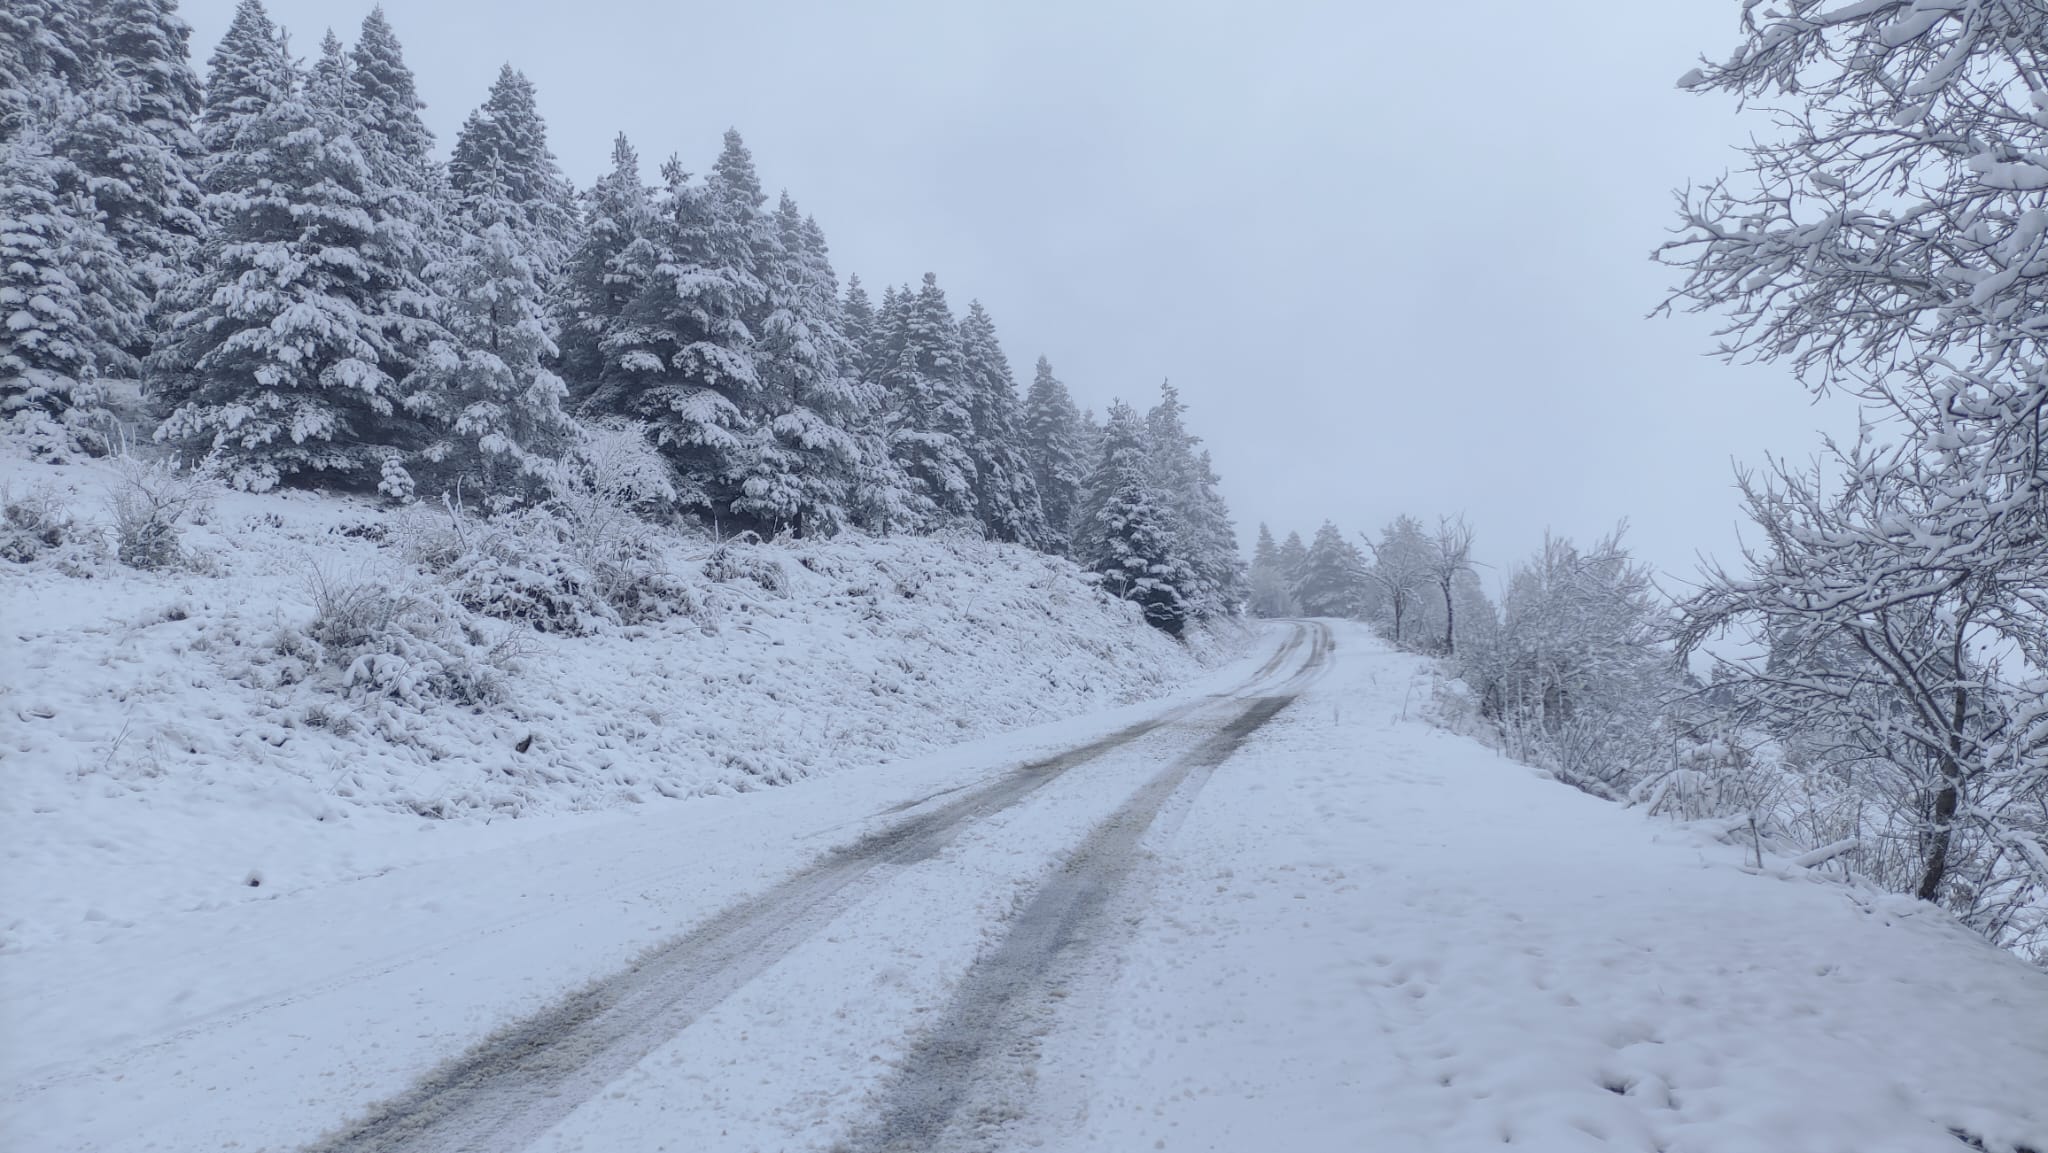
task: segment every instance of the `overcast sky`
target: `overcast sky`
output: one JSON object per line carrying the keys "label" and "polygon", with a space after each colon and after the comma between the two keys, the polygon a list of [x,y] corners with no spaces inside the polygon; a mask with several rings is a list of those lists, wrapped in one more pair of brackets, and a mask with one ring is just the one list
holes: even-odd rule
{"label": "overcast sky", "polygon": [[[977,297],[992,311],[1021,384],[1043,352],[1084,405],[1100,410],[1116,395],[1147,405],[1171,377],[1213,452],[1247,550],[1259,521],[1309,534],[1326,517],[1348,530],[1376,527],[1397,513],[1466,512],[1495,570],[1537,548],[1546,529],[1588,540],[1627,516],[1638,555],[1685,575],[1699,550],[1734,559],[1737,514],[1729,460],[1811,452],[1817,429],[1845,430],[1847,406],[1815,407],[1782,369],[1729,367],[1709,357],[1712,324],[1699,317],[1646,320],[1672,275],[1646,258],[1671,223],[1671,188],[1729,166],[1742,131],[1727,100],[1684,96],[1672,84],[1703,52],[1719,58],[1735,43],[1735,0],[1648,4],[1475,0],[1453,10],[1368,4],[1034,3],[684,3],[535,0],[385,0],[444,151],[505,60],[535,81],[555,154],[580,187],[605,170],[614,133],[627,132],[650,178],[670,153],[702,172],[728,125],[742,131],[769,188],[787,188],[825,227],[838,269],[876,287],[936,272],[958,310]],[[349,41],[370,4],[353,0],[268,0],[304,56],[330,24]],[[201,66],[226,26],[233,0],[186,0]]]}

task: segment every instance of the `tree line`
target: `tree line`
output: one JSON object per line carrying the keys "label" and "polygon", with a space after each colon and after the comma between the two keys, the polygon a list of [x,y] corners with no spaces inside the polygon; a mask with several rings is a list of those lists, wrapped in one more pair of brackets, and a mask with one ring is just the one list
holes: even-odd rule
{"label": "tree line", "polygon": [[872,296],[855,276],[841,289],[822,230],[787,192],[770,197],[737,131],[701,175],[670,158],[649,181],[630,142],[616,140],[609,172],[577,191],[552,156],[535,86],[508,63],[441,159],[397,36],[379,7],[348,46],[330,31],[306,62],[257,0],[242,0],[200,83],[174,0],[21,0],[0,16],[0,310],[0,412],[44,451],[109,452],[108,385],[139,379],[157,442],[249,491],[291,485],[377,493],[399,501],[440,494],[489,511],[516,508],[550,493],[582,430],[620,421],[642,429],[672,470],[673,509],[718,533],[965,532],[1072,556],[1164,630],[1238,607],[1243,571],[1219,480],[1172,387],[1146,412],[1118,401],[1101,422],[1082,412],[1044,357],[1021,397],[989,312],[977,301],[958,315],[934,275]]}

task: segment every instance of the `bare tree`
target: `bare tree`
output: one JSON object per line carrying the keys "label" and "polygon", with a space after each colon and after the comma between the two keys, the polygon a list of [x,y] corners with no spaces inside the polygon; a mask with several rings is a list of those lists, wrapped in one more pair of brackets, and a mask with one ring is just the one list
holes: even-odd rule
{"label": "bare tree", "polygon": [[1485,712],[1497,721],[1509,754],[1550,769],[1575,786],[1608,798],[1627,795],[1666,745],[1659,731],[1665,701],[1673,696],[1675,667],[1660,634],[1664,612],[1647,568],[1634,561],[1622,544],[1622,528],[1586,549],[1547,534],[1541,552],[1515,570],[1503,597],[1500,630],[1492,645],[1460,661],[1464,676],[1480,691]]}
{"label": "bare tree", "polygon": [[2048,122],[2040,103],[2048,83],[2048,4],[2029,0],[1797,0],[1786,5],[1742,5],[1743,42],[1731,55],[1686,74],[1680,87],[1774,102],[1778,133],[1749,144],[1747,168],[1681,194],[1680,236],[1660,248],[1660,259],[1687,272],[1671,301],[1729,315],[1722,352],[1731,358],[1786,361],[1813,391],[1847,390],[1909,439],[1916,451],[1901,460],[1929,463],[1955,482],[1926,512],[1943,535],[1921,534],[1918,564],[1947,565],[1970,547],[2034,573],[2033,613],[2000,624],[2039,666],[2048,654],[2048,620],[2039,590],[2048,585],[2048,325]]}
{"label": "bare tree", "polygon": [[1894,878],[1921,899],[1943,902],[1998,940],[2048,934],[2048,913],[2038,902],[2048,891],[2048,697],[2001,626],[2024,600],[2033,577],[2022,564],[2000,564],[1995,539],[1941,558],[1927,555],[1922,535],[1953,539],[1964,531],[1946,522],[1953,476],[1912,461],[1908,448],[1877,449],[1866,442],[1838,454],[1835,463],[1847,479],[1833,496],[1817,479],[1777,468],[1768,484],[1747,473],[1740,477],[1749,515],[1763,531],[1765,543],[1746,552],[1746,577],[1711,569],[1701,591],[1682,607],[1682,645],[1692,650],[1717,633],[1738,628],[1769,656],[1730,664],[1748,710],[1781,731],[1828,732],[1838,753],[1874,771],[1893,827],[1883,835],[1908,841],[1918,862],[1913,876]]}
{"label": "bare tree", "polygon": [[1403,643],[1404,618],[1415,599],[1432,581],[1431,549],[1421,524],[1412,517],[1400,515],[1384,529],[1378,543],[1361,531],[1360,536],[1371,563],[1361,568],[1360,575],[1382,592],[1392,617],[1393,641],[1397,646]]}
{"label": "bare tree", "polygon": [[1430,543],[1432,550],[1428,557],[1429,572],[1442,594],[1445,610],[1444,650],[1447,654],[1455,653],[1455,602],[1453,587],[1458,574],[1470,570],[1473,531],[1461,515],[1454,519],[1440,517],[1436,535]]}

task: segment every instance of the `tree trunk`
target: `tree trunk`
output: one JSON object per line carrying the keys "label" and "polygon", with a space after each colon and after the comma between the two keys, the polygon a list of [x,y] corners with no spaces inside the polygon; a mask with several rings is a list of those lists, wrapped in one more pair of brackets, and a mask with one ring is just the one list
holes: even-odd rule
{"label": "tree trunk", "polygon": [[1933,815],[1934,836],[1928,848],[1924,874],[1916,894],[1917,899],[1932,901],[1938,896],[1940,886],[1945,877],[1952,840],[1954,818],[1959,805],[1962,728],[1967,716],[1967,697],[1965,688],[1958,687],[1954,690],[1948,754],[1941,758],[1942,788],[1936,793]]}
{"label": "tree trunk", "polygon": [[1451,580],[1447,578],[1440,583],[1445,601],[1446,613],[1445,650],[1447,655],[1454,655],[1454,605],[1452,599]]}
{"label": "tree trunk", "polygon": [[[1933,817],[1935,833],[1928,850],[1923,877],[1916,893],[1918,899],[1932,901],[1936,899],[1947,868],[1947,859],[1951,843],[1953,819],[1958,805],[1958,787],[1950,782],[1938,792],[1935,799]],[[1945,764],[1944,773],[1949,771]]]}

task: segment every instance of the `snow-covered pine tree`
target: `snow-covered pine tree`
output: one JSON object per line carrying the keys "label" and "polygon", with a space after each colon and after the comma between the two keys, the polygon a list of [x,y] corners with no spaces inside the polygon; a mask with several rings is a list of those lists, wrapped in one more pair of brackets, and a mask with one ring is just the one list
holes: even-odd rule
{"label": "snow-covered pine tree", "polygon": [[967,448],[975,466],[975,488],[977,512],[985,533],[992,539],[1047,549],[1048,532],[1035,479],[1022,447],[1015,382],[991,318],[979,301],[973,301],[960,325],[962,384],[969,406],[972,436]]}
{"label": "snow-covered pine tree", "polygon": [[[1104,448],[1104,431],[1092,408],[1082,409],[1078,431],[1079,452],[1078,457],[1081,464],[1081,472],[1084,478],[1092,476],[1095,469],[1100,463]],[[1076,531],[1089,512],[1086,506],[1087,491],[1085,479],[1082,490],[1082,505],[1075,510]]]}
{"label": "snow-covered pine tree", "polygon": [[[759,187],[747,188],[752,166],[730,155],[721,157],[732,176],[715,171],[700,187],[672,159],[663,169],[666,186],[644,236],[631,243],[615,263],[620,274],[641,286],[612,332],[600,343],[606,367],[588,408],[647,421],[678,471],[678,503],[699,509],[721,529],[734,518],[733,507],[760,443],[754,437],[755,415],[762,411],[754,334],[748,324],[765,307],[766,289],[757,270],[761,239],[743,209]],[[729,133],[727,153],[734,151],[738,135]]]}
{"label": "snow-covered pine tree", "polygon": [[12,0],[0,9],[0,142],[11,140],[26,128],[37,89],[48,80],[71,90],[81,86],[93,58],[85,7],[81,0]]}
{"label": "snow-covered pine tree", "polygon": [[858,275],[850,273],[841,310],[841,325],[848,344],[849,367],[860,380],[874,383],[870,362],[870,350],[876,327],[875,310],[868,294]]}
{"label": "snow-covered pine tree", "polygon": [[345,46],[331,27],[323,35],[319,55],[308,71],[305,82],[306,95],[318,107],[339,114],[335,117],[336,123],[345,124],[353,136],[356,126],[356,97],[350,63]]}
{"label": "snow-covered pine tree", "polygon": [[785,191],[772,218],[780,241],[771,249],[764,269],[767,311],[759,325],[758,365],[764,418],[757,427],[751,474],[745,478],[734,512],[804,536],[831,535],[850,522],[855,478],[862,453],[852,433],[878,398],[850,372],[851,349],[840,327],[838,289],[821,229],[803,215]]}
{"label": "snow-covered pine tree", "polygon": [[1359,612],[1362,591],[1360,573],[1364,566],[1360,553],[1333,523],[1325,521],[1315,534],[1304,555],[1292,592],[1301,612],[1308,616],[1351,617]]}
{"label": "snow-covered pine tree", "polygon": [[910,481],[890,450],[888,428],[889,415],[880,370],[884,358],[879,345],[883,326],[857,274],[850,277],[840,318],[849,358],[848,369],[871,398],[851,430],[861,451],[852,504],[857,524],[871,531],[885,534],[894,530],[914,528],[927,513],[911,491]]}
{"label": "snow-covered pine tree", "polygon": [[[202,166],[201,187],[207,193],[218,191],[216,169],[242,156],[233,145],[244,119],[261,114],[271,105],[274,93],[290,89],[280,78],[281,72],[288,77],[292,66],[282,35],[259,0],[239,0],[228,29],[209,60],[197,132],[207,159]],[[224,175],[229,184],[239,186],[238,179]]]}
{"label": "snow-covered pine tree", "polygon": [[[176,13],[174,0],[103,0],[92,7],[91,28],[97,57],[86,102],[94,108],[96,122],[79,126],[72,140],[58,146],[79,169],[104,226],[136,278],[145,283],[152,297],[189,273],[205,234],[198,177],[204,154],[194,127],[201,107],[200,87],[189,63],[189,28]],[[130,351],[145,352],[146,340],[138,339]]]}
{"label": "snow-covered pine tree", "polygon": [[1168,512],[1170,531],[1175,534],[1177,550],[1194,571],[1194,584],[1188,591],[1191,608],[1200,617],[1232,612],[1244,597],[1244,578],[1234,527],[1217,487],[1219,482],[1207,453],[1198,449],[1202,440],[1187,428],[1185,417],[1187,408],[1170,382],[1162,384],[1160,402],[1145,415],[1153,479]]}
{"label": "snow-covered pine tree", "polygon": [[0,22],[0,174],[7,260],[0,297],[5,326],[0,349],[0,406],[21,420],[55,419],[45,450],[74,446],[97,452],[106,446],[95,422],[98,376],[132,374],[147,343],[150,301],[160,286],[176,276],[198,241],[197,192],[187,169],[197,144],[189,132],[191,77],[183,57],[183,25],[169,14],[137,11],[150,5],[37,2],[11,6]]}
{"label": "snow-covered pine tree", "polygon": [[979,526],[975,494],[975,463],[966,446],[974,434],[971,412],[963,377],[959,330],[934,274],[926,273],[920,290],[901,289],[886,297],[878,323],[878,378],[884,386],[891,454],[909,477],[914,500],[928,511],[923,528],[930,531],[946,527]]}
{"label": "snow-covered pine tree", "polygon": [[649,227],[653,210],[651,193],[642,180],[637,154],[623,133],[614,138],[611,170],[580,196],[582,215],[579,242],[563,275],[560,313],[560,366],[574,397],[586,398],[596,389],[604,371],[603,340],[616,326],[643,283],[619,266],[623,254]]}
{"label": "snow-covered pine tree", "polygon": [[1074,544],[1076,559],[1096,574],[1106,592],[1139,605],[1148,623],[1176,637],[1183,632],[1191,611],[1184,592],[1194,575],[1175,552],[1164,506],[1153,484],[1143,420],[1131,406],[1118,400],[1111,406],[1103,435],[1103,456],[1088,483],[1089,514]]}
{"label": "snow-covered pine tree", "polygon": [[34,115],[0,149],[0,319],[0,413],[18,426],[39,428],[45,451],[63,451],[72,444],[95,453],[106,450],[105,438],[91,426],[100,400],[95,382],[105,369],[125,369],[122,346],[137,335],[130,326],[142,315],[145,301],[113,241],[97,226],[90,201],[75,187],[67,191],[68,163],[54,154],[39,115]]}
{"label": "snow-covered pine tree", "polygon": [[406,185],[409,181],[423,182],[432,167],[433,134],[419,113],[425,106],[418,94],[416,78],[404,60],[402,47],[380,3],[364,18],[350,56],[351,73],[357,97],[356,120],[361,127],[360,142],[380,177],[390,184]]}
{"label": "snow-covered pine tree", "polygon": [[[769,394],[760,344],[762,330],[775,306],[768,287],[772,271],[790,259],[773,215],[764,210],[768,200],[750,153],[737,129],[725,131],[720,151],[704,181],[704,251],[711,265],[740,287],[729,338],[718,346],[685,350],[691,371],[706,378],[726,376],[733,387],[732,398],[749,430],[727,453],[718,482],[720,495],[712,511],[721,519],[770,534],[785,527],[783,502],[774,498],[758,504],[749,493],[756,487],[792,492],[789,464],[770,424],[781,414],[779,404]],[[814,424],[807,435],[820,433]]]}
{"label": "snow-covered pine tree", "polygon": [[449,336],[431,343],[419,367],[404,381],[405,407],[428,422],[436,437],[414,457],[411,469],[417,482],[474,495],[491,508],[509,507],[543,495],[574,430],[561,405],[567,389],[545,363],[556,354],[535,264],[522,245],[518,208],[488,168],[480,175],[459,222],[463,238],[457,252],[431,268]]}
{"label": "snow-covered pine tree", "polygon": [[173,411],[156,435],[220,462],[236,485],[262,491],[285,479],[409,493],[411,481],[397,461],[396,446],[412,437],[394,421],[398,394],[391,370],[407,345],[422,346],[435,327],[410,311],[426,296],[411,268],[410,234],[392,220],[332,84],[309,91],[258,0],[245,0],[213,61],[201,128],[209,144],[206,213],[216,227],[201,270],[171,294],[164,330],[151,357],[151,387]]}
{"label": "snow-covered pine tree", "polygon": [[1249,584],[1232,517],[1220,490],[1220,478],[1206,449],[1196,454],[1193,476],[1196,482],[1182,514],[1183,529],[1194,543],[1195,566],[1202,593],[1195,606],[1198,616],[1228,615],[1241,612],[1249,596]]}
{"label": "snow-covered pine tree", "polygon": [[1068,552],[1082,505],[1082,487],[1089,465],[1080,415],[1065,385],[1056,377],[1048,358],[1040,356],[1024,404],[1021,434],[1023,450],[1037,487],[1047,527],[1047,546],[1050,551]]}
{"label": "snow-covered pine tree", "polygon": [[1254,615],[1269,618],[1290,616],[1294,612],[1290,590],[1291,582],[1286,573],[1279,547],[1266,524],[1261,522],[1249,572],[1251,610]]}
{"label": "snow-covered pine tree", "polygon": [[164,137],[191,131],[202,107],[202,89],[190,63],[190,28],[177,13],[175,0],[98,0],[93,6],[91,25],[93,40],[101,57],[118,76],[133,83],[141,103],[144,122],[157,126]]}
{"label": "snow-covered pine tree", "polygon": [[508,63],[502,66],[484,104],[471,113],[459,129],[447,171],[457,202],[465,207],[475,197],[498,195],[484,186],[486,179],[501,183],[511,202],[520,210],[515,224],[525,251],[538,262],[543,285],[550,287],[576,242],[573,194],[547,144],[545,124],[538,111],[535,86]]}
{"label": "snow-covered pine tree", "polygon": [[1299,605],[1293,602],[1293,588],[1299,581],[1306,565],[1307,547],[1298,532],[1290,531],[1279,547],[1277,555],[1279,573],[1286,582],[1290,612],[1299,612]]}
{"label": "snow-covered pine tree", "polygon": [[[455,197],[446,168],[432,156],[433,134],[423,121],[415,77],[405,62],[401,44],[379,5],[365,18],[348,59],[351,125],[376,182],[382,213],[392,221],[390,232],[394,243],[408,243],[412,250],[406,259],[423,277],[428,263],[449,260],[469,235],[454,228]],[[408,369],[425,350],[409,347],[403,350]],[[432,308],[431,300],[420,304],[421,309]]]}

